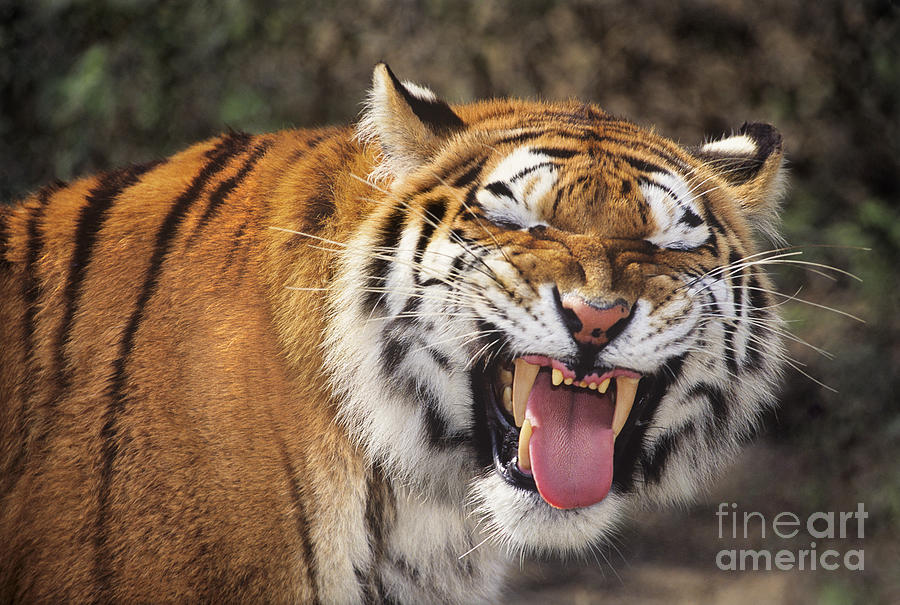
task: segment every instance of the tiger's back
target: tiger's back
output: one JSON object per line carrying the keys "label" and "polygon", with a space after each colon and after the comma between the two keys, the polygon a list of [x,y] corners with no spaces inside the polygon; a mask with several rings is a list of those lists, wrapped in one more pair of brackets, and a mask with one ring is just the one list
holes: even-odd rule
{"label": "tiger's back", "polygon": [[686,499],[724,464],[772,401],[782,359],[778,320],[752,233],[771,231],[780,190],[781,138],[771,126],[751,123],[734,136],[690,150],[587,104],[497,100],[452,107],[378,65],[366,113],[358,126],[252,136],[232,131],[167,159],[45,188],[0,216],[0,601],[493,602],[501,591],[506,568],[524,552],[574,552],[596,547],[637,507]]}

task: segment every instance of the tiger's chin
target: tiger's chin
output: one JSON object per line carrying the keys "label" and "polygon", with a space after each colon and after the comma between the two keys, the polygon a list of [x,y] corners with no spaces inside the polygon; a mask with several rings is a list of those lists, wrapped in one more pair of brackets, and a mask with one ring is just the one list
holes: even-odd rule
{"label": "tiger's chin", "polygon": [[627,503],[634,501],[632,479],[646,425],[667,390],[663,379],[621,367],[585,370],[573,369],[564,362],[543,356],[530,355],[510,361],[501,361],[472,371],[473,390],[480,417],[476,439],[482,466],[491,469],[473,484],[482,517],[486,519],[492,534],[513,551],[576,553],[599,543],[626,519]]}

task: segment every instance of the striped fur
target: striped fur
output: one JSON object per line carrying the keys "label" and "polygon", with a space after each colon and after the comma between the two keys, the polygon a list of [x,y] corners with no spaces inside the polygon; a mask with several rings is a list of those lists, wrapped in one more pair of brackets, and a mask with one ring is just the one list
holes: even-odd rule
{"label": "striped fur", "polygon": [[[771,127],[749,124],[736,138],[691,151],[586,104],[500,100],[450,107],[425,88],[402,84],[381,64],[360,126],[251,136],[233,131],[164,160],[47,187],[0,215],[0,601],[257,601],[323,603],[490,602],[499,596],[506,567],[522,551],[578,552],[599,545],[636,507],[686,499],[733,455],[773,397],[782,359],[779,324],[753,239],[754,227],[771,231],[780,185],[781,139]],[[656,378],[643,392],[616,446],[613,490],[597,505],[572,511],[552,508],[535,492],[507,482],[492,464],[483,387],[493,363],[535,353],[590,367],[626,367]],[[556,302],[560,292],[626,300],[633,310],[626,327],[599,352],[576,347]]]}

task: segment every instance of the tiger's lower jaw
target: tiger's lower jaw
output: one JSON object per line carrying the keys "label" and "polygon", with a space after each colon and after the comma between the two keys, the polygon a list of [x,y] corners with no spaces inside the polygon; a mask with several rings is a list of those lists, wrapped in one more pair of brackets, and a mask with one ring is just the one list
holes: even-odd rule
{"label": "tiger's lower jaw", "polygon": [[497,363],[487,368],[472,370],[473,389],[481,417],[477,442],[483,465],[491,467],[496,477],[536,503],[565,515],[567,510],[574,509],[573,514],[601,505],[617,491],[629,491],[645,425],[665,393],[656,377],[621,368],[612,368],[602,373],[577,376],[562,363],[545,357],[529,356],[510,363]]}

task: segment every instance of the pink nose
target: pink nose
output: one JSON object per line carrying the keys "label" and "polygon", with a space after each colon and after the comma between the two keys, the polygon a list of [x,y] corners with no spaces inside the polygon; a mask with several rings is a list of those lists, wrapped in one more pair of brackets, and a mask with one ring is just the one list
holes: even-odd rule
{"label": "pink nose", "polygon": [[629,317],[631,311],[630,306],[622,302],[617,302],[610,306],[601,309],[591,305],[581,298],[573,295],[568,295],[562,298],[562,307],[571,311],[578,319],[580,326],[575,322],[571,322],[570,327],[576,340],[583,343],[602,346],[608,343],[616,334],[608,334],[610,328]]}

